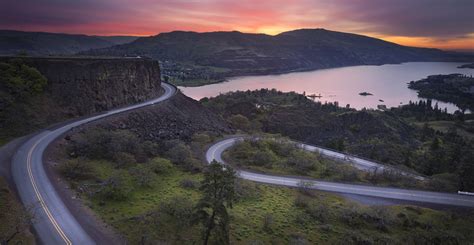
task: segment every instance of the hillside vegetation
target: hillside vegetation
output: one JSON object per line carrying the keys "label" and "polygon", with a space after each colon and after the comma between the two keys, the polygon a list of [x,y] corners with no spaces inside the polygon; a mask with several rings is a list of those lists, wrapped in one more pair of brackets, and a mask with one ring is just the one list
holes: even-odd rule
{"label": "hillside vegetation", "polygon": [[[47,79],[36,69],[25,64],[20,60],[13,60],[10,62],[0,62],[0,144],[4,143],[13,137],[21,135],[43,126],[50,120],[54,121],[63,117],[57,115],[54,111],[48,112],[48,108],[51,109],[57,108],[53,101],[45,95],[45,89],[48,83]],[[28,117],[33,118],[42,118],[45,120],[27,120]],[[41,113],[44,116],[40,117]]]}
{"label": "hillside vegetation", "polygon": [[[206,194],[202,191],[210,184],[205,182],[207,170],[200,156],[204,154],[206,146],[217,139],[205,133],[196,133],[189,142],[174,140],[154,143],[141,140],[133,132],[120,130],[116,131],[108,131],[93,129],[74,136],[63,155],[67,160],[58,169],[70,182],[72,187],[103,220],[115,228],[132,244],[194,244],[203,243],[203,223],[197,222],[199,206]],[[233,205],[227,207],[227,229],[221,231],[227,233],[231,244],[436,244],[463,244],[473,239],[474,218],[469,210],[461,215],[455,211],[439,211],[407,205],[395,206],[368,206],[355,203],[336,195],[301,188],[295,189],[256,184],[248,181],[236,180],[233,184],[227,183],[234,188]],[[209,244],[228,244],[218,238],[226,235],[219,232],[212,232]],[[115,150],[113,155],[111,149]]]}
{"label": "hillside vegetation", "polygon": [[433,99],[453,103],[463,110],[467,110],[474,111],[474,78],[471,76],[467,76],[460,74],[451,74],[449,75],[436,75],[428,76],[427,78],[416,81],[411,81],[408,87],[411,89],[417,90],[420,97]]}
{"label": "hillside vegetation", "polygon": [[[440,189],[455,191],[459,189],[473,191],[474,187],[474,144],[470,138],[464,137],[456,131],[458,127],[466,128],[473,127],[468,118],[473,116],[461,114],[451,115],[433,107],[431,101],[411,103],[405,106],[387,111],[364,110],[358,111],[348,108],[339,107],[337,103],[326,103],[314,102],[302,95],[262,89],[262,90],[242,92],[232,92],[209,99],[205,98],[201,100],[204,105],[220,114],[234,126],[246,132],[259,132],[278,133],[296,140],[311,144],[324,146],[335,150],[344,151],[380,162],[414,170],[422,174],[432,177],[434,189]],[[429,122],[442,120],[449,121],[454,126],[442,131],[438,131],[431,128]]]}
{"label": "hillside vegetation", "polygon": [[176,31],[149,37],[142,37],[131,43],[112,47],[84,52],[84,54],[94,55],[128,56],[145,55],[161,61],[164,75],[179,85],[188,85],[192,86],[219,81],[231,76],[258,74],[271,74],[305,70],[356,65],[374,65],[412,61],[423,61],[446,60],[461,58],[461,54],[450,54],[439,50],[408,47],[365,36],[319,29],[303,29],[283,33],[273,36],[262,34],[252,34],[236,32],[215,32],[203,33]]}

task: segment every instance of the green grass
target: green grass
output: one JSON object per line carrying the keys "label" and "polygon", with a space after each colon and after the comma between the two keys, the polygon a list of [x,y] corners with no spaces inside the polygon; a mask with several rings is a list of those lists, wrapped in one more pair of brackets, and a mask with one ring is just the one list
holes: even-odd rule
{"label": "green grass", "polygon": [[[267,243],[286,244],[295,237],[300,237],[311,244],[334,244],[349,239],[382,239],[389,241],[398,242],[413,236],[426,233],[434,237],[440,235],[434,231],[440,231],[469,240],[474,239],[474,220],[471,212],[462,216],[424,208],[405,206],[395,206],[385,208],[391,217],[387,225],[389,231],[382,231],[368,219],[361,218],[371,213],[373,208],[369,206],[358,205],[337,195],[314,191],[308,196],[303,196],[309,203],[322,205],[327,218],[320,220],[310,217],[305,213],[305,209],[295,206],[294,201],[297,196],[302,194],[295,189],[265,185],[256,185],[259,196],[238,201],[230,211],[231,219],[230,239],[233,244],[247,244],[257,241]],[[88,200],[92,209],[127,238],[131,244],[136,244],[140,241],[143,231],[150,225],[140,223],[137,218],[142,216],[155,209],[159,204],[176,196],[185,196],[194,201],[199,200],[200,192],[196,189],[186,189],[180,186],[180,182],[185,179],[200,181],[202,174],[193,174],[175,168],[167,174],[158,176],[151,188],[141,189],[136,189],[127,201],[101,201],[93,198]],[[190,243],[199,239],[200,232],[199,227],[188,228],[182,227],[187,230],[187,237],[181,238]],[[341,213],[356,209],[357,215],[355,224],[348,224],[346,220],[341,219]],[[271,214],[273,221],[270,229],[263,229],[264,215]],[[107,165],[102,163],[99,171],[104,177],[111,171]],[[414,227],[404,227],[402,217],[409,217]],[[360,233],[360,237],[353,238],[355,232]],[[167,238],[167,233],[161,235]],[[431,227],[428,231],[425,227]]]}

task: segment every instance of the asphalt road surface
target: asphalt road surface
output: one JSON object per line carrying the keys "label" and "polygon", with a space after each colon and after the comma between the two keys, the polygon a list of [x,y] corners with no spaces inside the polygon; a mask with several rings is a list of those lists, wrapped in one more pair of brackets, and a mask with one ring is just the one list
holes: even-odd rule
{"label": "asphalt road surface", "polygon": [[155,104],[166,100],[175,95],[177,88],[165,83],[161,83],[165,93],[158,98],[139,104],[109,111],[105,113],[80,120],[50,131],[46,130],[38,134],[23,144],[14,155],[12,162],[12,175],[21,200],[25,206],[30,206],[34,205],[36,222],[34,225],[35,230],[40,240],[44,244],[96,244],[92,239],[80,225],[60,198],[45,171],[43,163],[43,154],[48,145],[65,133],[75,127],[116,114]]}
{"label": "asphalt road surface", "polygon": [[[385,198],[415,202],[467,207],[474,207],[474,196],[461,195],[457,194],[412,190],[395,188],[379,187],[365,185],[347,184],[323,181],[297,177],[287,177],[257,173],[241,170],[237,172],[240,178],[257,182],[292,187],[297,187],[300,182],[303,181],[312,183],[311,188],[331,192],[351,194],[381,198]],[[225,164],[222,158],[222,153],[236,143],[242,140],[243,136],[238,136],[220,141],[211,146],[206,153],[206,160],[209,163],[215,160],[220,163]]]}

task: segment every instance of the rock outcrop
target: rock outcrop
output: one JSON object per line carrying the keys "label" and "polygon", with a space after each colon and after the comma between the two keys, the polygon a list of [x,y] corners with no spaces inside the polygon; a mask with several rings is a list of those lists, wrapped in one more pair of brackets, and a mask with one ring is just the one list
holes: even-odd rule
{"label": "rock outcrop", "polygon": [[48,84],[46,88],[46,92],[59,106],[67,109],[67,113],[72,116],[80,116],[102,111],[121,106],[132,104],[156,97],[161,93],[159,63],[150,59],[130,58],[47,58],[30,57],[26,58],[21,58],[25,63],[39,70],[48,80]]}
{"label": "rock outcrop", "polygon": [[22,63],[37,69],[47,78],[48,82],[42,93],[28,98],[23,98],[2,109],[0,104],[0,139],[7,140],[70,118],[84,116],[122,106],[133,104],[157,97],[162,93],[159,64],[151,59],[131,58],[90,58],[68,57],[0,57],[0,62],[9,62],[14,59],[21,59]]}

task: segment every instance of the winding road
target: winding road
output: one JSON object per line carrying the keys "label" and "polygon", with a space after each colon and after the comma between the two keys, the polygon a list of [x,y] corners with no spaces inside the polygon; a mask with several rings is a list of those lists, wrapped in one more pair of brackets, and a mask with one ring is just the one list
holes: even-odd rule
{"label": "winding road", "polygon": [[[44,130],[28,140],[19,147],[12,160],[12,175],[19,195],[24,205],[38,207],[35,214],[36,220],[34,227],[40,241],[44,244],[92,244],[96,243],[80,224],[62,200],[54,187],[45,170],[43,160],[45,150],[51,143],[73,128],[110,116],[159,103],[168,99],[175,95],[177,91],[176,87],[162,82],[164,93],[158,98],[139,104],[109,111],[98,115],[76,121],[52,130]],[[412,201],[470,207],[474,207],[474,197],[453,194],[410,190],[336,183],[304,179],[315,183],[311,188],[327,191]],[[296,177],[286,177],[262,174],[245,171],[239,171],[239,177],[249,180],[264,183],[295,187],[303,179]],[[217,142],[208,149],[206,156],[208,162],[214,160],[224,163],[221,156],[224,151],[243,138],[241,137],[234,137]],[[352,158],[344,160],[349,160],[358,168],[363,170],[385,167],[363,159]],[[302,148],[312,151],[317,151],[324,155],[336,158],[346,157],[343,154],[308,145],[300,144]]]}
{"label": "winding road", "polygon": [[105,113],[76,121],[53,130],[45,130],[25,142],[18,150],[15,154],[12,160],[12,171],[13,179],[22,202],[26,206],[34,206],[36,207],[34,228],[40,240],[44,244],[95,244],[94,241],[78,222],[61,199],[57,191],[48,177],[44,168],[43,160],[43,156],[46,149],[54,140],[73,128],[79,126],[110,116],[124,112],[156,104],[168,99],[175,95],[177,91],[176,87],[166,83],[162,82],[161,85],[165,92],[158,98],[142,103],[122,108],[109,111]]}
{"label": "winding road", "polygon": [[[262,183],[293,187],[297,187],[301,181],[312,182],[311,188],[325,191],[382,198],[386,198],[406,201],[427,203],[466,207],[474,207],[474,196],[463,195],[447,193],[423,191],[403,189],[397,188],[379,187],[365,185],[347,184],[323,181],[297,177],[286,177],[252,172],[243,170],[238,170],[239,177],[248,180]],[[206,153],[206,159],[209,164],[214,160],[225,165],[225,162],[222,158],[222,153],[244,138],[243,136],[237,136],[219,141],[211,146]],[[314,146],[305,145],[304,149],[312,150],[316,150]],[[376,163],[368,163],[364,162],[363,164],[378,164]],[[333,154],[328,149],[326,153]],[[363,168],[362,164],[357,168]]]}

